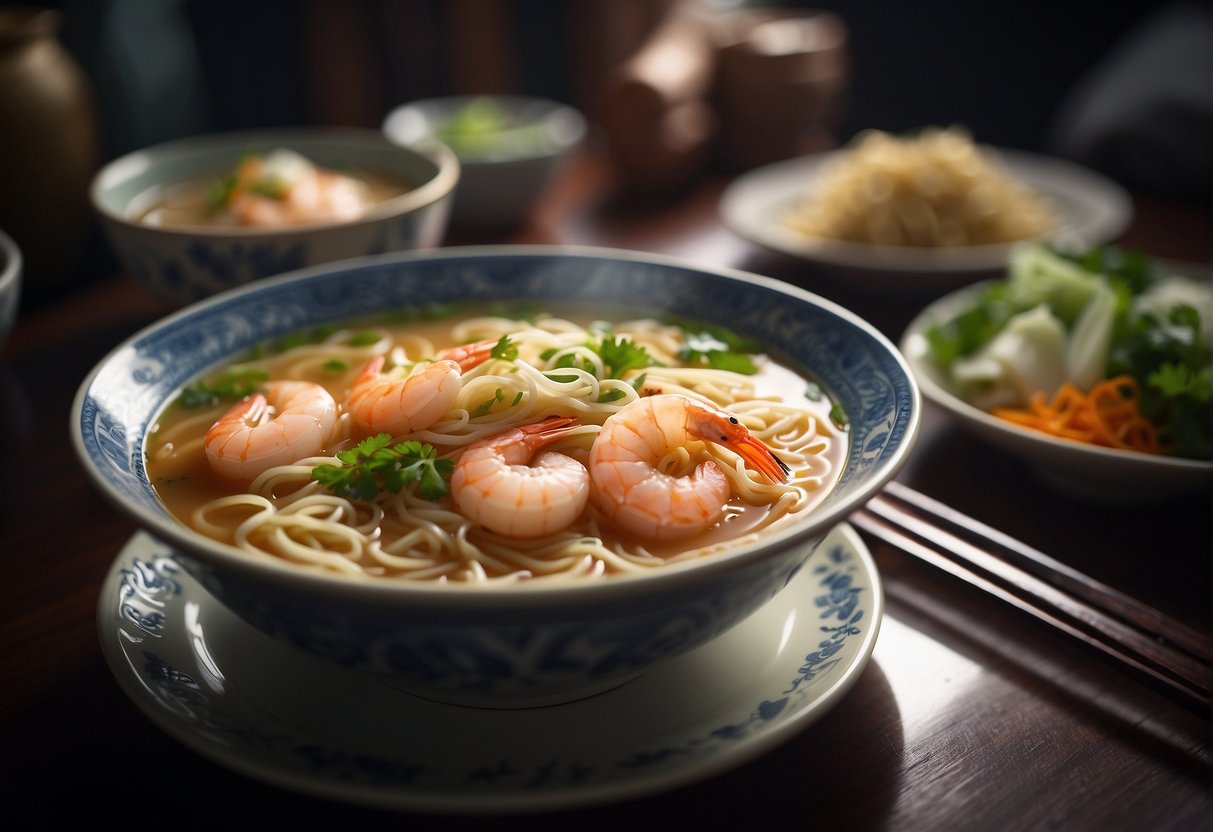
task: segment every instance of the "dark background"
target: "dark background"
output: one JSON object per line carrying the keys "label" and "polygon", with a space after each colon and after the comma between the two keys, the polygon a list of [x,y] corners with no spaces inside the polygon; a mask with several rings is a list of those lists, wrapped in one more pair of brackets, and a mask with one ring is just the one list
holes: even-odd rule
{"label": "dark background", "polygon": [[[672,0],[62,0],[32,5],[57,9],[62,14],[61,42],[83,68],[96,94],[102,138],[101,161],[165,140],[219,130],[300,125],[350,125],[377,128],[392,107],[416,98],[465,93],[520,93],[547,97],[578,106],[596,125],[602,91],[611,71],[645,41]],[[1065,157],[1104,173],[1134,191],[1208,205],[1213,189],[1213,35],[1209,4],[1174,0],[976,2],[951,0],[914,3],[869,1],[798,3],[744,5],[823,9],[837,13],[848,29],[851,73],[835,137],[840,144],[868,127],[901,133],[929,125],[963,125],[981,143]],[[98,232],[86,258],[90,275],[106,272],[97,265],[110,255]],[[743,5],[735,0],[697,0],[702,4],[726,8]]]}
{"label": "dark background", "polygon": [[[576,104],[593,115],[595,84],[577,55],[593,45],[607,62],[628,50],[667,3],[656,0],[325,0],[63,0],[51,4],[64,12],[63,40],[93,78],[103,108],[107,157],[178,135],[217,129],[343,122],[377,126],[390,107],[414,98],[466,92],[524,92]],[[930,124],[964,123],[981,142],[1033,151],[1056,152],[1065,146],[1061,114],[1073,111],[1084,90],[1161,17],[1185,8],[1193,15],[1207,49],[1194,59],[1204,71],[1204,80],[1175,78],[1157,85],[1195,83],[1200,92],[1209,90],[1209,5],[1201,3],[1120,0],[1116,2],[968,2],[957,0],[910,3],[854,0],[780,5],[833,10],[848,26],[854,74],[840,139],[869,126],[899,132]],[[478,14],[510,53],[513,73],[480,79],[459,67],[461,39]],[[325,101],[323,75],[339,73],[356,65],[361,83],[349,92],[344,112]],[[618,8],[619,31],[577,31],[592,7]],[[1206,99],[1202,117],[1184,126],[1204,130],[1205,145],[1213,144]],[[1208,198],[1207,179],[1190,196]],[[341,41],[348,44],[343,58],[332,55]]]}

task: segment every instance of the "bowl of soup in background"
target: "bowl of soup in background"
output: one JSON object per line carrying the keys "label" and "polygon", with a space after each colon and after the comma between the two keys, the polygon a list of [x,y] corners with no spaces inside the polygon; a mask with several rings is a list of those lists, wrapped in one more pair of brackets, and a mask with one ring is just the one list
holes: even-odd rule
{"label": "bowl of soup in background", "polygon": [[449,146],[460,160],[461,174],[452,211],[452,226],[463,228],[507,228],[523,221],[584,139],[588,128],[584,116],[572,106],[530,96],[457,96],[419,100],[396,107],[385,118],[382,128],[389,140],[409,147],[435,138]]}
{"label": "bowl of soup in background", "polygon": [[[737,271],[711,269],[649,255],[603,249],[511,246],[457,248],[373,257],[267,279],[194,304],[134,335],[100,362],[78,390],[70,427],[81,464],[99,491],[152,535],[171,546],[183,566],[244,620],[302,649],[345,665],[384,675],[396,686],[433,699],[492,707],[528,706],[572,700],[622,684],[652,666],[706,642],[744,620],[783,588],[827,533],[880,489],[903,464],[917,436],[921,406],[919,391],[899,351],[868,323],[833,303],[775,280]],[[478,584],[351,579],[248,553],[205,537],[170,514],[147,470],[150,440],[163,410],[193,381],[277,338],[392,309],[423,309],[463,303],[589,304],[599,311],[636,304],[641,297],[646,308],[761,340],[768,353],[848,415],[837,431],[844,453],[813,507],[749,542],[642,572],[585,579]]]}
{"label": "bowl of soup in background", "polygon": [[[142,284],[169,303],[179,307],[250,281],[311,266],[362,256],[439,246],[446,232],[453,194],[460,175],[459,164],[453,153],[439,142],[400,148],[372,129],[289,128],[211,134],[172,141],[127,154],[106,164],[93,179],[90,198],[121,265]],[[328,172],[337,172],[366,185],[366,206],[335,219],[297,220],[287,224],[217,224],[209,219],[205,202],[250,154],[267,154],[285,150]],[[183,193],[199,193],[197,216],[174,211],[167,219],[159,206]]]}

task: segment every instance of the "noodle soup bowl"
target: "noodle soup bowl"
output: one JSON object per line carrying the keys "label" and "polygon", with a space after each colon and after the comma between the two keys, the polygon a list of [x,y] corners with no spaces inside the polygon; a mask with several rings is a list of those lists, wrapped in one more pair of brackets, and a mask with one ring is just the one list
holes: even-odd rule
{"label": "noodle soup bowl", "polygon": [[[439,142],[419,143],[407,148],[395,145],[373,129],[285,128],[217,133],[179,139],[132,152],[106,164],[93,179],[90,197],[111,247],[124,270],[155,295],[177,308],[245,283],[303,268],[363,256],[436,247],[444,240],[460,171],[458,158]],[[266,153],[280,149],[295,152],[319,167],[376,177],[405,189],[393,190],[353,218],[285,226],[149,224],[143,217],[166,194],[190,182],[221,183],[249,152]]]}
{"label": "noodle soup bowl", "polygon": [[[917,436],[921,408],[919,391],[899,351],[869,324],[831,302],[769,278],[628,252],[590,248],[490,247],[380,256],[273,278],[199,302],[136,334],[102,361],[81,385],[70,425],[80,460],[99,492],[172,550],[177,561],[241,618],[303,651],[344,666],[380,674],[398,688],[441,701],[492,707],[534,706],[573,700],[625,683],[647,669],[705,643],[744,620],[782,590],[827,533],[879,490],[903,464]],[[200,535],[170,515],[149,478],[144,456],[159,413],[191,382],[269,338],[389,308],[472,300],[593,303],[599,307],[634,306],[639,297],[645,305],[760,339],[781,363],[808,374],[849,416],[846,458],[832,486],[816,505],[746,544],[652,569],[591,579],[549,578],[504,584],[432,583],[340,576],[307,569],[268,555],[253,555]],[[848,592],[843,580],[829,605],[832,625],[845,627]]]}

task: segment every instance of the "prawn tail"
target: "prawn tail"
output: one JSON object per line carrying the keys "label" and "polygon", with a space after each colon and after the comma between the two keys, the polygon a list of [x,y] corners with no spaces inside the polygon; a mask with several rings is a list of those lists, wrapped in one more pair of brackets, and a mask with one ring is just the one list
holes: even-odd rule
{"label": "prawn tail", "polygon": [[491,358],[495,347],[499,344],[500,339],[489,339],[446,350],[440,354],[438,358],[454,361],[459,367],[461,373],[467,372]]}
{"label": "prawn tail", "polygon": [[734,449],[742,458],[747,466],[762,473],[773,483],[786,483],[790,474],[790,468],[781,460],[760,440],[754,437],[748,437],[734,445]]}
{"label": "prawn tail", "polygon": [[367,361],[353,385],[356,388],[371,381],[375,380],[382,369],[386,360],[384,355],[380,354],[374,356]]}
{"label": "prawn tail", "polygon": [[532,452],[564,437],[573,429],[581,425],[576,417],[568,416],[563,417],[553,416],[539,422],[521,426],[517,429],[523,436],[522,440]]}

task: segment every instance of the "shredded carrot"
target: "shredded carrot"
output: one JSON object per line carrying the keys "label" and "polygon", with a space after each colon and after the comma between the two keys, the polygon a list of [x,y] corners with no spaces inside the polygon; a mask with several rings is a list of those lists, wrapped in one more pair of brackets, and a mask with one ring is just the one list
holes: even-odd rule
{"label": "shredded carrot", "polygon": [[1140,389],[1137,380],[1130,376],[1123,375],[1098,383],[1086,394],[1071,383],[1064,384],[1049,402],[1044,393],[1034,394],[1026,408],[997,408],[992,411],[993,415],[1014,423],[1060,437],[1107,447],[1157,454],[1161,452],[1156,427],[1139,412]]}

